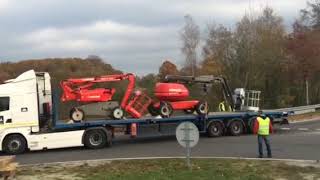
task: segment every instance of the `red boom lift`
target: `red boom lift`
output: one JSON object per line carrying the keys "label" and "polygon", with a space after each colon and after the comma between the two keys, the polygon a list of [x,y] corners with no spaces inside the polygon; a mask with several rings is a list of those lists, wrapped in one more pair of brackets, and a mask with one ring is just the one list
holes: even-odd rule
{"label": "red boom lift", "polygon": [[155,91],[155,95],[159,101],[149,106],[149,112],[154,115],[160,114],[163,117],[170,117],[174,110],[182,110],[188,113],[192,113],[195,111],[200,115],[204,115],[208,113],[208,105],[206,101],[192,100],[188,99],[189,95],[189,91],[184,84],[195,84],[195,83],[203,85],[203,91],[207,94],[209,86],[214,83],[218,83],[222,85],[224,99],[227,101],[233,111],[234,110],[235,104],[233,99],[233,95],[224,77],[216,77],[211,75],[193,76],[166,75],[164,82],[156,84]]}
{"label": "red boom lift", "polygon": [[149,106],[149,111],[153,116],[158,114],[164,117],[170,117],[174,110],[182,110],[188,114],[192,113],[195,111],[200,115],[206,115],[208,112],[208,104],[206,101],[194,100],[189,100],[189,91],[183,83],[185,83],[184,79],[191,81],[190,77],[182,76],[166,76],[165,82],[157,83],[154,90],[155,96],[158,100],[158,101]]}
{"label": "red boom lift", "polygon": [[[124,111],[128,112],[132,117],[136,118],[140,118],[147,109],[152,100],[145,94],[139,91],[136,91],[132,99],[130,99],[135,86],[135,76],[129,72],[128,74],[108,75],[100,76],[96,77],[82,78],[72,78],[65,80],[61,81],[60,84],[63,90],[63,93],[61,97],[62,102],[71,101],[84,102],[89,103],[78,107],[74,107],[70,112],[70,118],[75,121],[80,121],[84,119],[85,114],[96,115],[108,115],[115,119],[122,119],[124,115]],[[92,88],[94,84],[106,82],[113,82],[122,81],[125,80],[129,80],[128,86],[120,105],[115,101],[111,101],[113,96],[116,91],[114,88]]]}

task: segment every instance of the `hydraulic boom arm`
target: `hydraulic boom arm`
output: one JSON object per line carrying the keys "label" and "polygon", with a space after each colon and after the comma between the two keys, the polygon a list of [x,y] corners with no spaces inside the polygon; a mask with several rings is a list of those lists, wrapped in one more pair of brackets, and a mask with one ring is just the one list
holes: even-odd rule
{"label": "hydraulic boom arm", "polygon": [[109,89],[107,88],[97,88],[93,89],[91,88],[94,84],[106,82],[115,82],[119,81],[128,80],[129,82],[127,89],[121,102],[121,108],[125,108],[135,86],[135,76],[129,72],[128,74],[108,75],[100,76],[96,77],[82,78],[71,78],[60,82],[63,92],[61,99],[63,101],[70,101],[75,100],[81,102],[102,102],[111,100],[112,97],[115,92],[114,88]]}
{"label": "hydraulic boom arm", "polygon": [[226,99],[230,105],[233,110],[234,108],[234,102],[230,88],[225,78],[223,77],[216,77],[212,75],[208,75],[198,76],[197,77],[193,76],[186,76],[172,75],[168,75],[165,77],[165,81],[168,82],[177,82],[190,84],[195,83],[207,84],[220,83],[222,84],[223,92],[225,96]]}

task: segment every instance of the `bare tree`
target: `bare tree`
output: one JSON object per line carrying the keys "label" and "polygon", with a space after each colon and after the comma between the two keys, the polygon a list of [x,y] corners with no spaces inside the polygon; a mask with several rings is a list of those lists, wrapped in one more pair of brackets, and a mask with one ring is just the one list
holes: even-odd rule
{"label": "bare tree", "polygon": [[201,72],[205,73],[214,74],[225,75],[229,74],[228,69],[229,71],[234,60],[235,52],[234,47],[233,32],[222,25],[217,26],[213,23],[207,25],[207,33],[204,46],[202,47],[202,51],[204,59],[202,63],[202,67]]}
{"label": "bare tree", "polygon": [[307,2],[307,8],[301,10],[300,13],[300,23],[309,28],[316,29],[320,29],[320,0],[314,0],[310,2]]}
{"label": "bare tree", "polygon": [[190,15],[187,15],[183,18],[185,18],[185,24],[180,34],[181,39],[183,42],[182,52],[185,56],[186,57],[186,61],[185,68],[192,72],[190,73],[193,75],[197,74],[196,73],[197,61],[197,49],[199,45],[200,39],[200,33],[199,26],[195,23],[193,19]]}

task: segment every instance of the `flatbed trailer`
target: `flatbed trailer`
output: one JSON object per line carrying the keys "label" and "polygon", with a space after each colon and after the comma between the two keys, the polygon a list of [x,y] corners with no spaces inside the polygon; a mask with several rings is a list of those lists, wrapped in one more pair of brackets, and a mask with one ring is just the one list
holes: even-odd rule
{"label": "flatbed trailer", "polygon": [[[24,73],[15,79],[7,81],[7,83],[0,85],[0,150],[10,154],[17,154],[22,153],[28,150],[39,150],[70,147],[83,146],[94,149],[101,148],[112,145],[112,141],[117,138],[119,133],[115,133],[117,129],[122,129],[124,134],[132,135],[130,137],[139,137],[169,135],[175,134],[176,127],[181,123],[186,121],[194,123],[198,128],[200,133],[206,134],[210,137],[217,137],[225,135],[230,135],[237,136],[246,133],[251,133],[254,120],[256,119],[257,113],[253,112],[210,113],[207,115],[179,115],[166,118],[160,118],[148,116],[140,119],[123,119],[119,120],[105,119],[90,119],[80,122],[68,123],[59,119],[59,113],[57,110],[59,106],[59,102],[52,98],[51,90],[50,77],[48,73],[36,73],[32,70]],[[287,113],[283,112],[273,112],[269,111],[264,113],[274,122],[286,122]]]}
{"label": "flatbed trailer", "polygon": [[[175,129],[180,123],[185,122],[190,122],[194,123],[197,127],[200,133],[206,134],[210,137],[217,137],[225,135],[229,135],[238,136],[242,134],[248,134],[252,133],[252,128],[254,121],[257,117],[257,113],[251,112],[237,112],[239,113],[234,113],[212,114],[207,116],[191,115],[186,115],[176,116],[168,118],[164,118],[146,117],[139,119],[111,120],[105,119],[100,119],[90,120],[79,123],[62,123],[58,121],[55,125],[52,130],[59,132],[74,130],[86,130],[92,128],[103,127],[107,127],[111,129],[122,127],[127,128],[126,133],[132,134],[130,126],[135,123],[136,127],[136,131],[134,137],[141,137],[159,135],[174,135]],[[286,123],[286,114],[282,112],[267,112],[266,115],[275,123]]]}

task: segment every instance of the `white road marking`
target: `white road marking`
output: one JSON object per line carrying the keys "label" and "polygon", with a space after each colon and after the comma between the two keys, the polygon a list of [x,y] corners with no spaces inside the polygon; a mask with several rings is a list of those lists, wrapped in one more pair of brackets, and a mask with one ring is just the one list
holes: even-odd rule
{"label": "white road marking", "polygon": [[291,128],[279,128],[282,130],[291,130]]}
{"label": "white road marking", "polygon": [[320,129],[315,129],[316,131],[320,131]]}
{"label": "white road marking", "polygon": [[298,128],[298,130],[303,131],[308,131],[310,129],[308,128]]}

